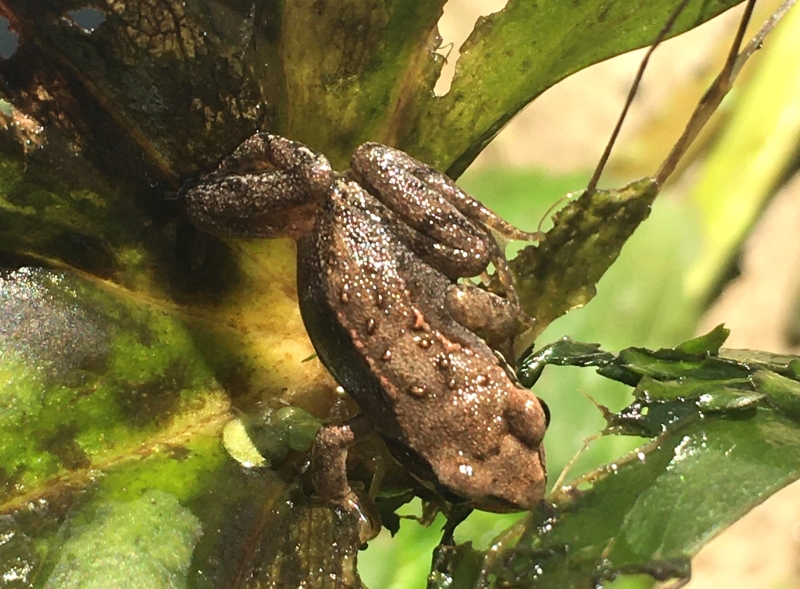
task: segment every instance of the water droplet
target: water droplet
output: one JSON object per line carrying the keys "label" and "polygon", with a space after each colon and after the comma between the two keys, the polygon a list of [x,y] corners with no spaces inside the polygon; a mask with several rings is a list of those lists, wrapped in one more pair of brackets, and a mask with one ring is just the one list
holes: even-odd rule
{"label": "water droplet", "polygon": [[388,349],[383,353],[382,358],[382,360],[387,361],[388,361],[391,359],[392,355],[392,353],[390,349]]}

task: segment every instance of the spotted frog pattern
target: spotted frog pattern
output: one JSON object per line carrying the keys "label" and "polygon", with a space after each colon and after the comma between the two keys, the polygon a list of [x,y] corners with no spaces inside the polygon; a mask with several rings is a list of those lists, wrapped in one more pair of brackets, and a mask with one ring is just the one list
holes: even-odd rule
{"label": "spotted frog pattern", "polygon": [[[547,478],[542,441],[548,422],[546,407],[534,394],[520,385],[480,333],[491,334],[522,319],[503,253],[493,233],[508,239],[537,238],[508,225],[440,173],[400,151],[371,142],[356,149],[349,172],[336,174],[325,157],[298,143],[276,135],[259,133],[247,140],[213,172],[187,191],[185,198],[189,218],[202,229],[216,234],[250,237],[290,236],[297,240],[299,304],[304,323],[320,360],[358,405],[361,413],[352,423],[328,425],[318,432],[313,453],[314,481],[317,493],[332,503],[349,507],[357,501],[347,481],[345,462],[347,449],[367,424],[381,434],[393,456],[422,483],[449,500],[484,510],[501,512],[532,509],[543,497]],[[504,298],[456,280],[481,274],[492,261],[507,293]]]}

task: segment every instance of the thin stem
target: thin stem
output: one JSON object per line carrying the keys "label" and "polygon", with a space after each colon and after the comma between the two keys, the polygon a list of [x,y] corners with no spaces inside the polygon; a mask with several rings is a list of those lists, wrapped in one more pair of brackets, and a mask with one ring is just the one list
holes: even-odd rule
{"label": "thin stem", "polygon": [[674,146],[656,174],[655,179],[658,184],[663,184],[673,172],[679,162],[699,133],[706,124],[732,86],[741,69],[751,55],[760,48],[765,38],[798,0],[786,0],[770,17],[743,50],[739,52],[750,17],[756,0],[749,0],[724,68],[710,86],[701,99],[687,124],[683,133]]}
{"label": "thin stem", "polygon": [[678,17],[688,4],[690,0],[683,0],[671,14],[669,18],[653,41],[642,61],[629,91],[621,114],[597,166],[586,188],[586,192],[593,193],[608,161],[612,149],[617,139],[624,121],[637,92],[650,58],[655,50],[665,38],[674,25]]}

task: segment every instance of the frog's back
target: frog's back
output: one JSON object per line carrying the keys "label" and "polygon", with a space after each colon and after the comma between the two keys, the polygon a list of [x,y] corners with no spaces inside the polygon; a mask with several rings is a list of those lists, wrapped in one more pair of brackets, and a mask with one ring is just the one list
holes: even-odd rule
{"label": "frog's back", "polygon": [[526,497],[539,497],[543,491],[543,459],[536,439],[522,441],[509,434],[508,412],[509,392],[520,392],[488,346],[479,337],[450,318],[445,309],[445,292],[452,282],[442,274],[426,264],[399,240],[391,227],[391,213],[355,183],[338,180],[317,222],[317,232],[298,242],[298,255],[303,259],[298,276],[301,310],[319,357],[387,441],[394,455],[419,477],[429,479],[463,497],[474,498],[494,493],[512,508],[528,507]]}

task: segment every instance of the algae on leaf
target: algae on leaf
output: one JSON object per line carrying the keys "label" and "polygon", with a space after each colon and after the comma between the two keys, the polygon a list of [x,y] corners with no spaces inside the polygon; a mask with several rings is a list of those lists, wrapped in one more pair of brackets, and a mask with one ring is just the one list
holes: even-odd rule
{"label": "algae on leaf", "polygon": [[196,541],[202,533],[201,523],[172,496],[160,491],[152,490],[144,493],[140,498],[127,503],[111,502],[96,507],[96,512],[89,523],[81,525],[68,525],[65,534],[69,536],[60,549],[59,559],[45,585],[45,589],[97,589],[126,585],[156,589],[184,589],[187,585],[187,575]]}

